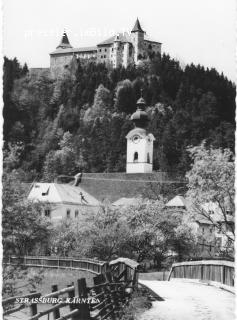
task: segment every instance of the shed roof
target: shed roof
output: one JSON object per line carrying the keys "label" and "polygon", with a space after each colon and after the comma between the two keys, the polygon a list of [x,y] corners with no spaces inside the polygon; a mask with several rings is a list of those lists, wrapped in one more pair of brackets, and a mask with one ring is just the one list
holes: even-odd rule
{"label": "shed roof", "polygon": [[166,204],[166,207],[185,207],[186,209],[187,205],[186,201],[183,196],[177,195]]}
{"label": "shed roof", "polygon": [[135,261],[131,259],[127,258],[120,257],[122,258],[118,258],[109,262],[109,265],[115,265],[113,264],[123,263],[132,268],[133,269],[137,268],[139,265],[140,264]]}

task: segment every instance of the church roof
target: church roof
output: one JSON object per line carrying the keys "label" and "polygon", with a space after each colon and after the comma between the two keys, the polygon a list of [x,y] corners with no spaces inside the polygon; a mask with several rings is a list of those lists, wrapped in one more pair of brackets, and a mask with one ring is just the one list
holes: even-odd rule
{"label": "church roof", "polygon": [[137,32],[137,31],[145,33],[142,29],[139,21],[138,18],[137,19],[133,28],[131,32]]}
{"label": "church roof", "polygon": [[64,31],[60,44],[56,47],[59,48],[72,48],[71,44],[70,43],[67,35],[65,31]]}

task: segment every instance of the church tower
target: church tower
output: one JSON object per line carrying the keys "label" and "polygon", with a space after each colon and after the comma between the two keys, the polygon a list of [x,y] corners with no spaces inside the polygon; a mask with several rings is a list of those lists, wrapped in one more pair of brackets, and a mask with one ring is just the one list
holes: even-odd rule
{"label": "church tower", "polygon": [[153,168],[153,141],[155,140],[154,136],[150,133],[148,134],[146,130],[147,125],[149,121],[148,116],[144,109],[146,104],[144,99],[141,97],[137,102],[137,108],[136,113],[132,114],[131,119],[136,127],[128,133],[126,137],[127,141],[127,154],[126,173],[151,173]]}

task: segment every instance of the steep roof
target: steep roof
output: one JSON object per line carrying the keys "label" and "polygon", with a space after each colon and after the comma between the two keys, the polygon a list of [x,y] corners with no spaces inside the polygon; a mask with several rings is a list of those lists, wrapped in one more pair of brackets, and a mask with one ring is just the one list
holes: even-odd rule
{"label": "steep roof", "polygon": [[85,52],[83,53],[95,52],[97,51],[97,47],[95,46],[91,46],[93,47],[88,47],[72,48],[73,47],[64,49],[60,47],[56,47],[58,48],[54,51],[50,53],[50,55],[57,54],[74,53],[81,53]]}
{"label": "steep roof", "polygon": [[138,18],[137,19],[133,28],[131,32],[139,32],[137,31],[145,33],[142,29],[139,21]]}
{"label": "steep roof", "polygon": [[166,207],[185,207],[185,209],[187,205],[186,201],[183,196],[178,196],[180,195],[176,196],[172,199],[166,204]]}
{"label": "steep roof", "polygon": [[[53,203],[67,203],[79,205],[83,205],[96,206],[100,205],[100,202],[94,197],[80,187],[76,187],[68,184],[46,183],[34,183],[29,193],[28,198],[29,200],[46,202]],[[85,200],[86,201],[82,201],[81,192]]]}
{"label": "steep roof", "polygon": [[122,173],[114,172],[116,173],[83,173],[81,182],[79,185],[82,189],[93,195],[98,199],[102,201],[106,199],[112,203],[122,198],[144,198],[160,194],[160,188],[164,189],[170,192],[176,190],[184,188],[186,183],[184,180],[175,178],[167,175],[167,173],[163,172],[141,173],[132,174]]}
{"label": "steep roof", "polygon": [[72,48],[71,44],[70,43],[67,35],[65,31],[64,31],[60,44],[56,47],[59,48]]}
{"label": "steep roof", "polygon": [[124,43],[126,42],[130,42],[131,44],[131,36],[126,32],[122,33],[118,33],[118,34],[113,36],[109,38],[104,41],[103,41],[96,45],[99,46],[114,44],[112,43],[116,40]]}

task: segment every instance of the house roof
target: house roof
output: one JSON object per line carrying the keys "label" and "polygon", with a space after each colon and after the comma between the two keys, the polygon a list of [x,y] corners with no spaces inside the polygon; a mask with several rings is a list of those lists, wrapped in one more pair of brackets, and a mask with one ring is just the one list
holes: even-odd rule
{"label": "house roof", "polygon": [[137,203],[138,199],[139,198],[129,198],[123,197],[112,203],[113,206],[122,206],[133,205]]}
{"label": "house roof", "polygon": [[166,204],[166,207],[185,207],[186,209],[187,205],[186,201],[183,196],[177,195]]}
{"label": "house roof", "polygon": [[54,51],[49,54],[51,55],[57,54],[74,53],[82,53],[97,52],[97,47],[95,46],[91,46],[93,47],[88,47],[72,48],[62,48],[56,47],[58,48]]}
{"label": "house roof", "polygon": [[[96,206],[100,205],[100,202],[94,197],[80,187],[73,186],[68,184],[46,183],[34,183],[29,193],[28,198],[29,200],[46,202],[53,203],[67,203],[79,205],[83,205]],[[82,194],[85,200],[84,202],[82,198]]]}

